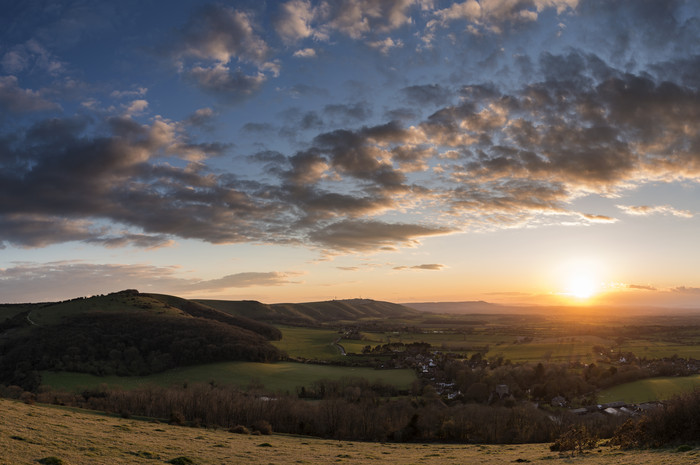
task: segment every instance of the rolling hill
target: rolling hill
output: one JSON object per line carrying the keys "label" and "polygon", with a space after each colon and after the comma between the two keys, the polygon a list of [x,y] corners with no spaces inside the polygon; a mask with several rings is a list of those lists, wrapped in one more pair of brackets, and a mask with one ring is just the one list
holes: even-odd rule
{"label": "rolling hill", "polygon": [[11,316],[0,323],[0,384],[16,384],[28,389],[34,389],[39,382],[37,371],[42,370],[62,370],[95,374],[142,375],[159,372],[174,367],[221,361],[240,360],[264,362],[282,359],[285,355],[268,342],[282,337],[280,331],[265,323],[229,314],[201,304],[176,297],[156,294],[142,294],[133,289],[106,295],[74,299],[62,302],[3,306],[3,313]]}

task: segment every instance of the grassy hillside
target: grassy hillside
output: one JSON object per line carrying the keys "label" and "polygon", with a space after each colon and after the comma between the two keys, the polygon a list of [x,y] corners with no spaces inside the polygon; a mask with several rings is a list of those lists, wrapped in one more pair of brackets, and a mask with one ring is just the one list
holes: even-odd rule
{"label": "grassy hillside", "polygon": [[104,375],[145,375],[180,366],[233,360],[270,361],[282,358],[282,353],[267,341],[281,338],[281,332],[268,324],[230,315],[204,305],[175,297],[151,294],[141,294],[133,289],[103,296],[75,299],[63,302],[26,305],[11,318],[0,323],[0,384],[16,384],[28,389],[35,389],[40,381],[37,372],[41,370],[61,370]]}
{"label": "grassy hillside", "polygon": [[178,463],[177,458],[186,457],[178,462],[203,465],[228,463],[271,464],[284,465],[293,464],[324,465],[329,463],[386,465],[419,463],[429,465],[475,463],[490,465],[510,463],[572,463],[596,465],[615,463],[631,463],[642,465],[663,463],[671,465],[697,463],[700,459],[697,448],[682,453],[672,449],[645,451],[624,451],[603,447],[581,456],[571,458],[549,451],[549,444],[507,445],[487,445],[404,444],[351,442],[279,435],[261,436],[234,434],[219,430],[173,426],[161,423],[109,417],[82,411],[26,404],[0,399],[0,409],[3,413],[3,420],[0,424],[0,462],[21,465],[35,465],[47,457],[55,457],[68,465],[85,465],[99,463],[122,464],[147,464]]}
{"label": "grassy hillside", "polygon": [[359,320],[366,320],[379,319],[383,320],[409,318],[421,314],[418,311],[398,304],[368,299],[349,299],[318,302],[302,303],[263,304],[255,301],[237,301],[199,300],[195,301],[230,314],[258,320],[283,324],[315,324],[331,322],[355,322]]}

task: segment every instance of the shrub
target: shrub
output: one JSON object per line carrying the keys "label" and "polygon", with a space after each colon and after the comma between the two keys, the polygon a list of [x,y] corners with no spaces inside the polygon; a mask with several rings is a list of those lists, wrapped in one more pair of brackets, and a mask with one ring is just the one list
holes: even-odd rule
{"label": "shrub", "polygon": [[240,434],[250,434],[250,430],[244,426],[242,425],[237,425],[229,429],[230,434],[231,433]]}
{"label": "shrub", "polygon": [[169,422],[169,424],[181,426],[185,424],[185,418],[183,413],[179,411],[172,411],[170,415]]}
{"label": "shrub", "polygon": [[175,465],[188,465],[195,464],[196,462],[188,457],[184,456],[182,456],[174,458],[167,462],[168,463]]}
{"label": "shrub", "polygon": [[259,420],[255,422],[254,422],[252,426],[252,429],[259,432],[264,435],[270,435],[272,432],[272,428],[269,422],[265,420]]}
{"label": "shrub", "polygon": [[61,459],[54,456],[50,456],[37,460],[37,462],[43,465],[65,465],[66,463]]}
{"label": "shrub", "polygon": [[588,430],[585,425],[574,425],[565,432],[550,446],[550,450],[563,452],[568,451],[583,453],[584,450],[593,448],[596,446],[598,438]]}

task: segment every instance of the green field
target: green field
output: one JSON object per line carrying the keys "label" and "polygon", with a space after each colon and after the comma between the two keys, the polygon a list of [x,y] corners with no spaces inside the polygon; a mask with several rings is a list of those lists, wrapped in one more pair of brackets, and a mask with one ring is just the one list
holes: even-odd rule
{"label": "green field", "polygon": [[669,357],[676,355],[683,358],[691,358],[700,359],[700,343],[692,344],[681,344],[664,341],[633,340],[624,343],[620,349],[625,352],[632,352],[639,357],[645,357],[651,359]]}
{"label": "green field", "polygon": [[588,335],[572,337],[546,338],[537,338],[528,342],[517,342],[519,338],[505,334],[463,334],[436,331],[423,333],[384,333],[362,332],[363,340],[344,340],[340,342],[348,353],[360,353],[365,346],[369,345],[373,347],[377,345],[389,342],[401,342],[407,344],[413,342],[427,342],[437,350],[448,350],[464,352],[468,357],[488,346],[487,358],[502,357],[516,363],[548,361],[557,362],[579,361],[583,363],[588,363],[596,361],[596,356],[592,351],[593,345],[600,345],[605,346],[611,344],[608,339]]}
{"label": "green field", "polygon": [[598,395],[598,402],[603,403],[618,401],[624,401],[630,403],[640,403],[659,400],[667,400],[677,395],[685,393],[700,387],[700,374],[686,377],[663,377],[646,379],[620,385],[601,391]]}
{"label": "green field", "polygon": [[410,369],[388,370],[376,370],[372,368],[319,365],[288,362],[270,363],[235,362],[225,362],[175,369],[152,375],[141,377],[97,376],[80,373],[52,372],[48,371],[42,372],[42,383],[58,390],[75,391],[87,388],[93,388],[103,384],[129,389],[148,385],[169,386],[187,383],[207,383],[214,380],[217,384],[246,387],[253,382],[262,384],[267,391],[285,391],[294,392],[297,386],[308,386],[315,381],[322,379],[340,379],[346,377],[362,377],[372,382],[380,380],[401,389],[407,389],[416,378],[415,373]]}
{"label": "green field", "polygon": [[319,329],[298,327],[278,326],[283,335],[281,341],[273,341],[272,344],[278,348],[284,351],[291,357],[297,357],[315,360],[339,360],[343,358],[338,348],[333,344],[341,335],[336,330],[328,329]]}

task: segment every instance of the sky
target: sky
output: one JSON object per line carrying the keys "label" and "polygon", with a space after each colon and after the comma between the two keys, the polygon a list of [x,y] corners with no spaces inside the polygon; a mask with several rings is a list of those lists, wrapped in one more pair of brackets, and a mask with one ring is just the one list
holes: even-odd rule
{"label": "sky", "polygon": [[381,0],[199,1],[3,0],[0,17],[0,302],[54,301],[132,288],[193,298],[294,302],[362,298],[399,302],[483,300],[496,303],[700,307],[700,2],[677,0]]}

